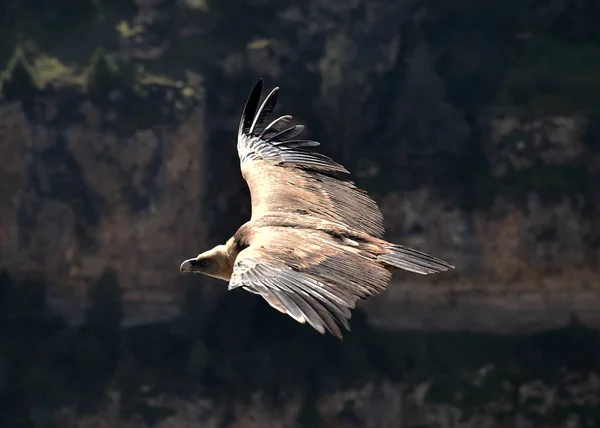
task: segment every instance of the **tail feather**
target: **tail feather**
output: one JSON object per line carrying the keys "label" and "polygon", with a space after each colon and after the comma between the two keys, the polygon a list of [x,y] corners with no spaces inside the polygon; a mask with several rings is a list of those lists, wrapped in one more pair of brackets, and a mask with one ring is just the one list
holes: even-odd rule
{"label": "tail feather", "polygon": [[425,275],[447,271],[455,268],[452,264],[420,251],[399,245],[390,244],[384,248],[389,252],[378,256],[378,260],[392,267],[409,271],[420,274]]}

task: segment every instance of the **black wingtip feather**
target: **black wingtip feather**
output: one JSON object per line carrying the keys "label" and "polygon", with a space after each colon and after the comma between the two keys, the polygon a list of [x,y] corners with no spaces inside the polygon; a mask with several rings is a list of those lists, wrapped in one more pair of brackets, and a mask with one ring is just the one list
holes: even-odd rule
{"label": "black wingtip feather", "polygon": [[266,121],[267,121],[274,109],[278,101],[279,91],[279,87],[275,87],[267,96],[263,102],[258,109],[258,111],[255,115],[255,117],[249,130],[249,134],[257,136],[267,125]]}
{"label": "black wingtip feather", "polygon": [[291,139],[301,134],[305,130],[305,126],[301,124],[297,124],[281,131],[277,133],[265,141],[270,143],[283,142]]}
{"label": "black wingtip feather", "polygon": [[274,120],[270,123],[263,129],[259,135],[259,138],[267,139],[284,129],[287,125],[292,119],[292,115],[284,115]]}
{"label": "black wingtip feather", "polygon": [[315,147],[320,145],[320,143],[312,140],[286,140],[288,141],[272,143],[274,146],[281,147],[289,149],[301,148],[306,147]]}
{"label": "black wingtip feather", "polygon": [[259,101],[262,93],[263,85],[263,80],[264,79],[260,78],[255,85],[246,102],[242,115],[239,127],[239,134],[245,134],[249,132],[251,126],[257,111]]}
{"label": "black wingtip feather", "polygon": [[[298,143],[294,139],[304,130],[305,126],[300,124],[285,128],[292,116],[285,115],[265,126],[266,121],[273,110],[278,100],[279,88],[274,88],[259,107],[259,102],[263,87],[263,80],[259,79],[255,85],[247,101],[243,111],[238,130],[238,151],[243,163],[250,155],[277,160],[282,164],[294,165],[301,169],[317,171],[323,174],[349,174],[348,170],[330,158],[320,153],[307,150],[308,147],[319,145],[315,142],[306,144]],[[243,135],[246,140],[239,138]],[[255,144],[258,148],[250,147]],[[260,145],[264,146],[261,150]]]}

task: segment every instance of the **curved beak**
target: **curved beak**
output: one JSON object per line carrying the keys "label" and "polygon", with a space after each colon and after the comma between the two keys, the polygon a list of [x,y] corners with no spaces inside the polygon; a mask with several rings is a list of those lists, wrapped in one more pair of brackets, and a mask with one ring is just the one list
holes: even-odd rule
{"label": "curved beak", "polygon": [[194,266],[196,262],[196,261],[195,257],[191,259],[185,260],[180,266],[180,273],[187,273],[194,272]]}

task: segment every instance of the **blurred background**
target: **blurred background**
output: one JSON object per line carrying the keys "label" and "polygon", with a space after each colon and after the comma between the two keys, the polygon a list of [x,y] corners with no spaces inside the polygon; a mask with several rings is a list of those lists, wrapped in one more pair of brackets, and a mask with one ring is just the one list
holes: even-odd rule
{"label": "blurred background", "polygon": [[[598,277],[600,251],[600,3],[595,0],[279,0],[11,0],[0,3],[0,427],[405,428],[600,427],[600,287]],[[282,87],[278,114],[291,114],[308,128],[305,135],[322,143],[320,150],[349,167],[357,184],[376,198],[386,219],[387,238],[453,262],[457,271],[428,278],[398,273],[386,293],[361,303],[351,319],[352,330],[341,343],[274,311],[259,297],[242,291],[226,292],[226,283],[178,273],[181,261],[224,241],[250,216],[249,192],[240,174],[236,148],[237,124],[249,91],[261,76],[267,88]]]}

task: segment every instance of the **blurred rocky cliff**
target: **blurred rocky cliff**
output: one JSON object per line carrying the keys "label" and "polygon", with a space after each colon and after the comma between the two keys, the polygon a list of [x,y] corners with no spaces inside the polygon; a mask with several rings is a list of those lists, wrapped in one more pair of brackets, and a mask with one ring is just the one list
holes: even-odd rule
{"label": "blurred rocky cliff", "polygon": [[[169,366],[158,382],[164,390],[172,377],[217,385],[238,382],[265,386],[306,381],[273,362],[279,358],[272,342],[299,333],[301,340],[284,342],[280,349],[295,354],[298,345],[322,348],[319,339],[280,318],[251,296],[227,297],[223,283],[178,275],[180,261],[228,238],[250,215],[250,202],[235,150],[235,129],[249,90],[259,77],[282,90],[278,113],[292,114],[322,146],[322,150],[348,166],[359,185],[375,197],[384,213],[388,238],[455,262],[457,271],[427,279],[399,273],[386,293],[362,304],[352,323],[358,330],[335,359],[354,358],[338,367],[323,351],[303,363],[308,385],[322,404],[305,403],[307,394],[287,400],[274,426],[292,426],[300,414],[310,428],[327,420],[326,426],[393,426],[400,418],[409,426],[493,426],[467,412],[510,415],[500,423],[529,423],[537,417],[566,421],[581,392],[597,386],[599,367],[593,364],[580,377],[562,354],[553,363],[560,381],[532,371],[545,356],[527,354],[526,363],[484,352],[466,363],[446,340],[374,335],[373,330],[461,331],[521,334],[570,325],[600,327],[600,188],[600,29],[600,10],[594,1],[500,2],[417,0],[290,1],[56,0],[49,9],[31,0],[0,4],[0,202],[0,250],[2,325],[11,333],[15,322],[31,335],[22,347],[10,333],[1,339],[10,351],[0,355],[0,398],[15,388],[23,392],[9,419],[36,418],[18,406],[28,403],[61,426],[73,423],[71,402],[80,390],[107,391],[110,385],[95,378],[80,380],[79,364],[120,385],[99,412],[107,426],[117,426],[110,413],[155,415],[168,407],[177,414],[163,426],[187,426],[206,408],[204,419],[237,421],[266,417],[261,397],[233,411],[209,403],[147,401],[143,387],[124,403],[120,373],[129,373],[140,384],[156,384],[153,366],[164,360]],[[490,401],[465,409],[465,402],[478,395],[468,378],[493,371]],[[335,373],[332,394],[317,384],[323,358]],[[343,381],[380,364],[387,369],[362,384],[347,384]],[[451,379],[433,353],[439,348],[461,367]],[[159,343],[144,339],[147,324],[167,325]],[[433,408],[429,393],[441,382],[451,385]],[[363,424],[381,408],[394,409],[389,420]],[[60,399],[38,392],[40,383],[67,391]],[[83,328],[83,337],[63,337],[64,322]],[[564,398],[555,390],[557,382],[577,389]],[[127,340],[117,325],[143,329]],[[42,319],[58,330],[29,326],[30,319]],[[532,411],[528,400],[533,393],[546,407]],[[32,368],[13,369],[24,354]],[[53,373],[55,365],[65,364],[75,372]],[[468,354],[478,339],[471,339],[460,351]],[[58,356],[49,363],[40,358],[44,351]],[[562,419],[553,413],[558,408],[571,408]],[[430,364],[444,369],[433,374],[422,368]],[[416,349],[406,356],[397,342]],[[264,332],[279,320],[282,331]],[[250,351],[237,360],[241,347]],[[246,373],[250,363],[257,375]]]}
{"label": "blurred rocky cliff", "polygon": [[[32,68],[24,52],[17,50],[9,65],[3,87],[6,98],[0,107],[0,127],[3,167],[2,200],[7,201],[2,210],[2,241],[0,256],[2,266],[13,276],[45,281],[49,306],[78,323],[89,303],[93,283],[109,271],[113,273],[123,288],[121,296],[127,318],[136,322],[172,317],[177,310],[178,283],[177,260],[195,252],[203,244],[206,229],[201,221],[206,169],[205,164],[204,107],[201,87],[194,87],[190,82],[162,80],[137,70],[127,80],[102,50],[98,50],[81,76],[52,59],[34,56]],[[37,67],[65,67],[58,79],[72,78],[62,86],[37,87],[36,61],[48,62]],[[32,91],[29,99],[12,98],[28,90]]]}
{"label": "blurred rocky cliff", "polygon": [[[77,9],[81,27],[46,38],[17,20],[25,11],[9,5],[5,16],[14,18],[13,51],[6,51],[0,111],[2,176],[0,263],[12,276],[45,280],[51,306],[74,321],[81,320],[94,282],[110,269],[121,284],[126,323],[140,323],[176,316],[184,290],[176,267],[179,261],[227,238],[249,215],[248,193],[240,177],[235,150],[235,124],[256,75],[282,87],[282,110],[307,124],[310,136],[323,142],[323,150],[350,166],[358,183],[376,197],[385,215],[389,238],[436,254],[457,264],[457,272],[426,281],[412,276],[400,277],[388,294],[365,305],[379,325],[516,331],[561,325],[574,316],[587,323],[599,324],[597,270],[600,257],[599,196],[600,158],[597,148],[595,80],[585,81],[576,65],[564,66],[565,70],[545,70],[538,63],[576,60],[600,68],[600,48],[560,39],[536,20],[515,20],[528,10],[496,6],[509,15],[492,18],[489,11],[469,10],[462,14],[465,25],[450,22],[451,12],[418,1],[339,4],[328,1],[309,2],[304,6],[250,2],[237,9],[257,18],[241,20],[228,5],[199,2],[139,1],[132,4],[90,3]],[[486,42],[503,47],[499,53],[482,50],[477,41],[465,41],[468,21],[483,26],[487,18],[506,33],[490,35],[481,27]],[[61,13],[35,15],[41,25],[68,24],[69,2]],[[432,320],[423,318],[421,306],[439,308]],[[224,291],[215,285],[204,291],[219,296]],[[523,320],[511,308],[529,315]],[[231,32],[231,22],[241,25]]]}

